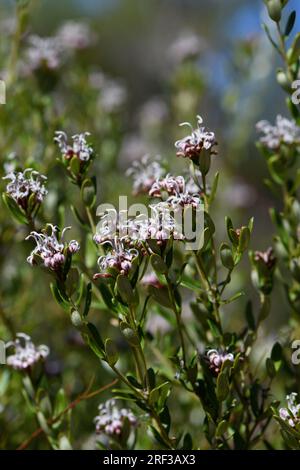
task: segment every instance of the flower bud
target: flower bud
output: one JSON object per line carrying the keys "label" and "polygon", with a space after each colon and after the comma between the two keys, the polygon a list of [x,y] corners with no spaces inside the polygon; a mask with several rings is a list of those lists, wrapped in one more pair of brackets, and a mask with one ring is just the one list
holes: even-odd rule
{"label": "flower bud", "polygon": [[269,15],[272,20],[276,22],[279,22],[281,18],[282,5],[280,0],[267,0],[267,7]]}
{"label": "flower bud", "polygon": [[80,313],[76,310],[73,310],[71,314],[71,321],[73,325],[77,328],[80,328],[82,325],[82,321]]}
{"label": "flower bud", "polygon": [[270,294],[273,288],[273,278],[277,260],[275,256],[272,248],[268,248],[268,250],[264,252],[255,251],[255,252],[250,254],[250,258],[252,263],[253,270],[252,271],[252,281],[255,287],[263,293],[263,294],[268,295]]}
{"label": "flower bud", "polygon": [[289,78],[288,78],[286,73],[281,69],[279,69],[276,74],[277,81],[278,83],[285,91],[290,92],[291,86],[291,84]]}

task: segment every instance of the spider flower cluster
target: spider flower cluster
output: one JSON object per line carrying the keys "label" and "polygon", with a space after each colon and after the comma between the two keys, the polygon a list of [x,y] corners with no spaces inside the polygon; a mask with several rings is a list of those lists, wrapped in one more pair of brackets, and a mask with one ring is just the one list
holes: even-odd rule
{"label": "spider flower cluster", "polygon": [[255,251],[254,253],[250,253],[250,257],[252,262],[253,267],[252,274],[252,280],[254,284],[259,290],[265,294],[268,294],[272,291],[273,285],[274,272],[276,267],[277,261],[273,250],[270,246],[266,251]]}
{"label": "spider flower cluster", "polygon": [[60,160],[66,169],[72,182],[81,185],[91,163],[94,157],[94,152],[92,146],[88,143],[87,138],[90,134],[89,132],[85,132],[73,135],[70,140],[64,131],[56,131],[55,133],[54,142],[57,144],[61,154],[61,158]]}
{"label": "spider flower cluster", "polygon": [[96,274],[94,278],[101,277],[103,272],[112,268],[121,274],[128,275],[134,259],[141,255],[149,255],[153,253],[153,246],[150,241],[154,241],[157,247],[164,247],[169,239],[175,239],[182,240],[184,239],[175,217],[172,214],[169,207],[164,203],[159,203],[148,206],[151,210],[151,215],[141,214],[135,218],[127,219],[126,214],[115,214],[114,218],[109,214],[105,214],[100,221],[97,227],[97,232],[94,236],[94,241],[98,244],[109,246],[109,252],[99,258],[98,262],[101,272]]}
{"label": "spider flower cluster", "polygon": [[290,120],[279,115],[276,118],[275,126],[273,125],[266,120],[259,121],[256,126],[257,130],[263,135],[260,138],[260,142],[263,146],[272,151],[279,149],[281,145],[286,145],[284,146],[291,147],[298,146],[300,143],[300,128],[294,120]]}
{"label": "spider flower cluster", "polygon": [[74,21],[70,20],[65,22],[59,29],[56,36],[58,40],[64,49],[68,51],[73,51],[85,49],[90,46],[93,42],[93,35],[90,28],[88,24],[78,21]]}
{"label": "spider flower cluster", "polygon": [[103,272],[112,271],[116,271],[121,274],[126,275],[128,274],[132,266],[133,260],[140,254],[136,248],[128,248],[122,240],[116,236],[111,240],[107,240],[102,244],[106,244],[110,246],[110,251],[106,254],[102,256],[98,259],[98,264],[101,272],[94,275],[94,278],[103,277]]}
{"label": "spider flower cluster", "polygon": [[25,370],[33,366],[40,361],[44,360],[49,354],[49,348],[45,345],[35,346],[31,339],[27,334],[21,333],[17,333],[15,341],[11,341],[6,344],[6,349],[10,350],[9,349],[13,348],[13,353],[8,355],[7,360],[7,364],[11,367],[16,370]]}
{"label": "spider flower cluster", "polygon": [[46,176],[42,175],[38,172],[30,168],[29,168],[21,172],[10,172],[2,179],[11,181],[7,184],[6,191],[7,195],[12,198],[23,211],[27,214],[35,212],[43,201],[48,192],[44,184],[47,179]]}
{"label": "spider flower cluster", "polygon": [[39,69],[44,68],[51,70],[56,70],[60,67],[62,62],[61,49],[58,39],[55,37],[42,37],[35,35],[30,36],[28,41],[29,45],[26,52],[27,59],[26,64],[30,71],[34,71]]}
{"label": "spider flower cluster", "polygon": [[300,403],[297,403],[297,393],[294,392],[289,395],[286,396],[287,404],[287,408],[280,408],[279,413],[280,418],[285,421],[292,427],[293,427],[297,426],[300,422]]}
{"label": "spider flower cluster", "polygon": [[132,176],[133,182],[133,195],[143,194],[147,194],[152,187],[156,180],[162,177],[165,173],[165,171],[158,160],[153,160],[151,161],[149,156],[145,156],[140,160],[133,162],[132,166],[127,171],[127,175]]}
{"label": "spider flower cluster", "polygon": [[79,244],[76,240],[72,240],[68,243],[63,243],[63,238],[66,231],[72,227],[67,227],[62,230],[61,237],[59,237],[59,231],[58,227],[48,223],[44,232],[45,233],[39,233],[33,230],[26,238],[26,240],[33,238],[36,244],[36,246],[31,253],[27,260],[31,265],[37,264],[39,260],[43,266],[54,271],[60,270],[64,264],[68,253],[71,255],[75,254],[80,248]]}
{"label": "spider flower cluster", "polygon": [[201,198],[199,193],[199,189],[194,192],[191,192],[191,189],[196,189],[191,187],[191,185],[187,185],[185,181],[183,176],[177,176],[175,177],[168,174],[165,178],[156,181],[152,186],[149,192],[149,196],[163,198],[165,192],[169,195],[165,201],[164,200],[166,206],[169,206],[173,209],[177,209],[182,208],[186,206],[191,206],[197,208],[201,203]]}
{"label": "spider flower cluster", "polygon": [[206,354],[206,358],[208,362],[209,368],[212,372],[214,375],[218,375],[224,362],[227,361],[233,362],[234,360],[234,354],[223,351],[219,351],[215,349],[210,349]]}
{"label": "spider flower cluster", "polygon": [[68,137],[66,133],[62,131],[56,131],[56,135],[54,140],[58,145],[61,152],[62,157],[67,160],[70,160],[74,157],[83,162],[88,162],[92,157],[93,153],[93,149],[88,143],[86,138],[91,134],[87,132],[76,134],[71,137],[72,141],[70,144],[68,141]]}
{"label": "spider flower cluster", "polygon": [[215,147],[217,144],[214,132],[208,130],[206,127],[202,126],[203,121],[201,117],[197,115],[197,127],[195,130],[190,123],[186,122],[179,124],[182,126],[187,126],[191,129],[191,133],[185,137],[175,142],[175,146],[177,150],[177,156],[187,158],[191,160],[198,165],[201,171],[206,174],[208,172],[210,164],[210,159],[208,164],[206,163],[205,165],[201,164],[201,159],[202,157],[207,159],[211,155],[216,154]]}
{"label": "spider flower cluster", "polygon": [[116,405],[116,401],[112,399],[103,404],[99,405],[99,412],[94,420],[97,434],[103,434],[109,437],[117,439],[121,439],[124,432],[126,432],[127,437],[131,430],[135,429],[138,425],[138,421],[136,417],[131,410],[124,408],[119,409]]}

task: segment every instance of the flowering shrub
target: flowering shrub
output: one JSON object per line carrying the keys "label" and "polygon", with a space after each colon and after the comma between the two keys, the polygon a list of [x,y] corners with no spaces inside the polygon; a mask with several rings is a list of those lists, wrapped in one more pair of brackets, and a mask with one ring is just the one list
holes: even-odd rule
{"label": "flowering shrub", "polygon": [[[94,73],[87,80],[85,68],[75,56],[93,45],[94,37],[87,24],[68,22],[52,37],[24,36],[24,46],[20,38],[29,2],[17,2],[18,34],[13,38],[14,47],[8,73],[10,84],[20,77],[19,96],[32,111],[26,131],[32,126],[32,138],[40,142],[36,149],[21,140],[16,143],[16,154],[4,158],[3,202],[13,221],[3,219],[2,248],[3,303],[0,307],[6,341],[7,362],[0,374],[1,424],[13,434],[15,428],[9,417],[25,409],[30,423],[26,432],[1,438],[2,447],[68,449],[83,447],[83,438],[93,437],[93,447],[108,449],[207,449],[300,448],[300,406],[297,402],[299,375],[290,360],[290,344],[299,329],[300,293],[300,208],[297,194],[300,180],[297,168],[300,146],[300,110],[291,100],[292,82],[299,77],[299,33],[287,47],[295,21],[295,12],[291,13],[283,32],[281,17],[289,1],[265,0],[269,15],[276,26],[277,40],[266,25],[267,36],[283,60],[283,68],[277,74],[278,82],[288,94],[287,101],[291,119],[277,115],[275,126],[264,120],[257,123],[258,147],[266,161],[269,173],[268,188],[282,195],[281,202],[270,211],[276,235],[262,251],[250,247],[254,226],[253,217],[238,228],[228,215],[222,228],[213,209],[223,192],[219,185],[219,172],[212,176],[212,168],[221,159],[222,147],[215,132],[207,128],[198,114],[194,123],[184,122],[175,143],[170,160],[143,156],[127,165],[126,179],[132,182],[132,200],[140,203],[134,214],[127,208],[102,207],[122,195],[117,178],[105,181],[116,155],[120,151],[122,106],[126,93],[105,93],[108,79]],[[255,357],[259,341],[266,333],[266,323],[272,316],[274,283],[279,281],[283,285],[291,313],[290,325],[284,338],[273,343],[268,354],[259,359]],[[84,105],[94,127],[87,133],[84,116],[76,110],[70,114],[61,75],[68,77],[75,90],[69,92],[71,101],[82,79],[87,96]],[[190,40],[184,43],[176,63],[182,74],[193,65],[200,41]],[[19,122],[11,130],[13,109],[8,109],[2,125],[17,137]],[[37,341],[41,331],[47,332],[49,345],[35,346],[28,333]],[[255,295],[246,293],[249,261]],[[14,256],[22,267],[27,257],[28,270],[14,271],[11,260]],[[69,351],[62,362],[54,359],[62,354],[59,344],[61,339]],[[41,311],[38,319],[27,318],[25,312],[37,308]],[[81,436],[70,416],[84,425],[85,436]],[[99,128],[94,118],[97,110],[105,125]],[[70,61],[75,66],[78,79],[67,69]],[[243,279],[244,289],[236,288],[235,278]],[[77,128],[70,138],[62,129]],[[14,150],[13,138],[8,135],[7,144]],[[141,206],[144,201],[150,214],[144,215]],[[189,220],[195,240],[186,231]],[[12,290],[20,300],[11,303]],[[280,406],[287,392],[287,408]],[[67,241],[67,229],[72,229],[72,239]],[[27,89],[37,90],[33,100]],[[238,316],[238,323],[230,323],[233,316]],[[13,317],[16,309],[25,314]],[[282,378],[287,388],[277,385]],[[11,411],[9,395],[14,397]],[[55,164],[62,170],[55,174]],[[78,411],[80,402],[85,412]]]}

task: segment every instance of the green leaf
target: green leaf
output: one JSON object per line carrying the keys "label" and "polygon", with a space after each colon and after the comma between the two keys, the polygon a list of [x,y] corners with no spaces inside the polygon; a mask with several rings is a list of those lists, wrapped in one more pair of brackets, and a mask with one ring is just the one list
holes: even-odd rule
{"label": "green leaf", "polygon": [[89,322],[87,325],[88,334],[89,342],[90,346],[93,350],[99,357],[103,358],[103,355],[105,348],[104,344],[100,335],[97,328],[96,329],[95,325]]}
{"label": "green leaf", "polygon": [[[80,284],[80,280],[79,273],[77,268],[69,268],[67,277],[66,282],[66,290],[69,294],[71,296],[76,292],[78,292],[78,285]],[[67,267],[66,272],[68,268]]]}
{"label": "green leaf", "polygon": [[248,226],[250,233],[251,234],[253,230],[254,224],[254,217],[251,217],[249,221]]}
{"label": "green leaf", "polygon": [[233,225],[231,218],[227,216],[225,216],[225,223],[227,231],[228,236],[230,239],[230,230],[234,228]]}
{"label": "green leaf", "polygon": [[195,281],[194,279],[191,279],[187,276],[182,276],[181,280],[180,281],[180,286],[182,286],[189,289],[194,291],[198,291],[200,287],[200,285],[199,281]]}
{"label": "green leaf", "polygon": [[71,305],[67,298],[65,296],[59,288],[57,284],[58,283],[51,283],[50,286],[51,292],[53,296],[53,297],[60,307],[61,307],[65,310],[69,310]]}
{"label": "green leaf", "polygon": [[239,241],[238,250],[242,253],[247,249],[249,244],[250,238],[250,231],[248,227],[242,227],[241,230],[239,237]]}
{"label": "green leaf", "polygon": [[295,37],[292,45],[288,52],[288,58],[289,64],[293,64],[295,62],[299,59],[300,51],[300,32],[298,32]]}
{"label": "green leaf", "polygon": [[114,366],[117,361],[118,361],[119,355],[115,345],[113,342],[109,337],[105,342],[105,350],[108,362],[110,365]]}
{"label": "green leaf", "polygon": [[274,40],[273,39],[269,30],[268,26],[264,23],[263,22],[262,26],[265,31],[266,34],[269,40],[273,46],[277,51],[279,54],[280,52],[280,50],[278,46]]}
{"label": "green leaf", "polygon": [[280,158],[277,154],[268,159],[268,165],[269,171],[273,179],[276,183],[280,185],[284,184],[284,169]]}
{"label": "green leaf", "polygon": [[266,361],[266,367],[267,373],[270,378],[274,378],[276,375],[276,369],[273,362],[271,358],[267,358]]}
{"label": "green leaf", "polygon": [[290,14],[287,21],[284,33],[285,36],[289,36],[294,26],[296,18],[296,12],[294,9]]}
{"label": "green leaf", "polygon": [[221,332],[219,327],[215,321],[211,319],[207,319],[207,322],[209,326],[210,330],[212,334],[215,338],[220,338],[221,336]]}
{"label": "green leaf", "polygon": [[159,273],[160,274],[167,274],[168,270],[168,266],[166,264],[160,256],[156,254],[152,254],[150,258],[151,264],[155,272]]}
{"label": "green leaf", "polygon": [[229,298],[222,301],[222,304],[226,305],[227,304],[231,303],[236,300],[245,295],[246,294],[242,291],[240,291],[238,292]]}
{"label": "green leaf", "polygon": [[150,429],[152,432],[157,442],[164,448],[166,448],[166,445],[164,441],[161,437],[159,433],[154,426],[150,425]]}
{"label": "green leaf", "polygon": [[212,219],[209,214],[205,211],[204,213],[204,217],[205,227],[208,227],[210,232],[211,236],[215,233],[215,225]]}
{"label": "green leaf", "polygon": [[93,207],[96,201],[96,189],[95,182],[90,178],[86,178],[83,182],[81,188],[81,196],[82,200],[86,206],[91,207],[89,208]]}
{"label": "green leaf", "polygon": [[165,287],[158,289],[153,286],[149,286],[149,293],[154,297],[155,301],[164,307],[171,309],[172,309],[172,304],[169,297],[168,289]]}
{"label": "green leaf", "polygon": [[88,283],[86,288],[86,292],[85,305],[83,313],[83,317],[85,317],[88,315],[90,308],[92,297],[92,284],[90,283]]}
{"label": "green leaf", "polygon": [[70,442],[67,436],[65,435],[60,435],[59,438],[59,443],[58,441],[59,446],[59,450],[73,450]]}
{"label": "green leaf", "polygon": [[126,276],[120,274],[119,276],[118,274],[116,285],[118,294],[119,294],[123,302],[128,305],[133,305],[135,302],[135,297],[133,289],[129,280]]}
{"label": "green leaf", "polygon": [[225,243],[222,243],[220,249],[220,255],[223,266],[227,268],[227,269],[231,271],[234,267],[234,261],[231,249],[229,245]]}
{"label": "green leaf", "polygon": [[255,331],[256,326],[255,323],[255,319],[253,313],[252,304],[249,300],[246,306],[245,314],[248,325],[251,330]]}
{"label": "green leaf", "polygon": [[143,386],[135,379],[136,378],[128,374],[126,377],[127,377],[127,379],[131,384],[132,385],[136,388],[139,389],[143,389]]}
{"label": "green leaf", "polygon": [[202,232],[200,237],[199,244],[199,251],[201,252],[205,251],[206,248],[210,239],[211,239],[212,235],[209,228],[207,226]]}
{"label": "green leaf", "polygon": [[75,302],[76,306],[79,306],[83,297],[85,289],[85,286],[84,275],[82,272],[80,275],[79,281],[79,285],[77,297]]}
{"label": "green leaf", "polygon": [[108,309],[115,311],[116,311],[115,305],[113,304],[112,299],[112,294],[108,286],[102,281],[103,282],[100,281],[98,285],[98,288],[102,296],[104,302]]}
{"label": "green leaf", "polygon": [[163,409],[159,414],[160,419],[163,425],[167,432],[168,434],[170,429],[171,423],[171,419],[169,410],[166,404]]}
{"label": "green leaf", "polygon": [[65,392],[63,388],[60,388],[57,393],[55,398],[54,409],[54,416],[56,416],[60,414],[64,411],[68,404],[67,399]]}
{"label": "green leaf", "polygon": [[229,393],[229,382],[228,377],[226,372],[220,372],[218,376],[217,381],[216,394],[219,401],[224,401],[227,397]]}
{"label": "green leaf", "polygon": [[19,223],[23,224],[27,224],[28,222],[27,218],[25,214],[15,201],[14,199],[13,199],[9,196],[3,192],[2,197],[3,201],[5,205],[14,219]]}
{"label": "green leaf", "polygon": [[278,342],[276,342],[273,347],[271,353],[271,358],[274,362],[278,362],[278,361],[282,360],[283,353],[281,344]]}
{"label": "green leaf", "polygon": [[47,423],[47,421],[44,415],[41,411],[38,411],[37,414],[37,418],[40,426],[46,435],[50,435],[51,433],[50,429]]}
{"label": "green leaf", "polygon": [[70,162],[70,168],[72,173],[76,176],[79,174],[80,170],[80,161],[78,157],[74,155]]}
{"label": "green leaf", "polygon": [[217,427],[215,435],[217,436],[215,437],[223,437],[226,432],[228,428],[230,423],[228,421],[224,420],[220,421]]}
{"label": "green leaf", "polygon": [[229,237],[234,246],[237,247],[239,243],[239,237],[236,231],[237,230],[231,229],[229,229]]}
{"label": "green leaf", "polygon": [[156,382],[156,378],[154,370],[152,368],[148,368],[147,372],[148,376],[148,381],[150,386],[150,390],[151,389],[155,388]]}

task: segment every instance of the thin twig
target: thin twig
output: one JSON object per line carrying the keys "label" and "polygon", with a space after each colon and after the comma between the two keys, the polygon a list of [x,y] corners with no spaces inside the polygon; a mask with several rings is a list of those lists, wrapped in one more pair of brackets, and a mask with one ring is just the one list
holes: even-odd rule
{"label": "thin twig", "polygon": [[[91,382],[88,386],[85,392],[81,394],[66,407],[63,411],[53,418],[49,419],[46,423],[51,426],[61,418],[65,414],[76,406],[82,401],[92,398],[115,385],[119,381],[116,379],[110,383],[93,392],[89,393],[91,386]],[[22,450],[26,449],[31,442],[41,434],[44,432],[42,428],[38,428],[32,433],[30,437],[21,444],[16,450]]]}

